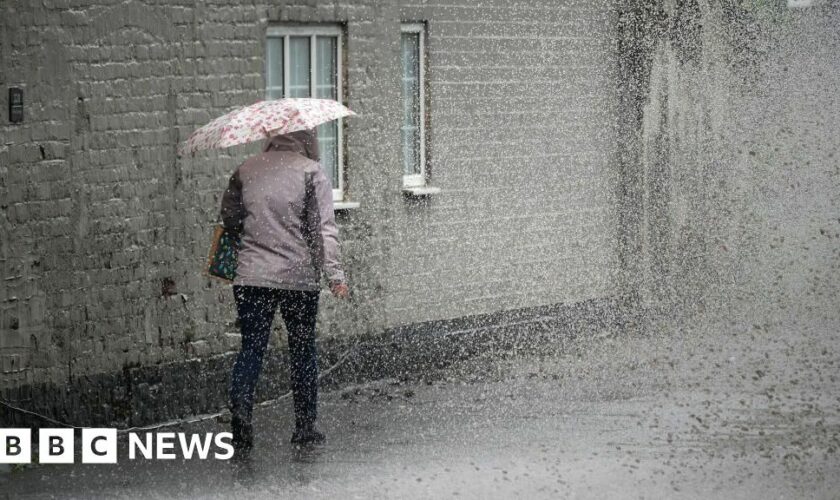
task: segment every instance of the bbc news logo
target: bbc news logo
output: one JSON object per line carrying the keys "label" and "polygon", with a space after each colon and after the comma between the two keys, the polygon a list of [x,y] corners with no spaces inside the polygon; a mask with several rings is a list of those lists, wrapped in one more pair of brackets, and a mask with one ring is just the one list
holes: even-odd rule
{"label": "bbc news logo", "polygon": [[[228,460],[233,457],[232,434],[227,432],[219,433],[192,434],[169,432],[157,433],[128,433],[128,460],[173,460],[178,458],[207,460],[211,457],[218,460]],[[41,428],[38,432],[38,464],[73,464],[76,460],[75,429]],[[94,464],[116,464],[118,460],[118,446],[117,429],[107,428],[86,428],[81,430],[81,463]],[[0,464],[25,464],[32,463],[32,430],[25,428],[0,429]]]}

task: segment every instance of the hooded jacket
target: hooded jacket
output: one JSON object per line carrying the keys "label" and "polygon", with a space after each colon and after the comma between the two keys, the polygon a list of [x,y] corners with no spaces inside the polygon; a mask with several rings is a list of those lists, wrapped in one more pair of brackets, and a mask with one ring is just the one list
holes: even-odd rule
{"label": "hooded jacket", "polygon": [[296,290],[319,290],[322,273],[331,283],[344,282],[344,275],[340,262],[340,248],[334,214],[331,184],[319,164],[317,138],[314,131],[301,131],[274,137],[267,142],[263,152],[246,160],[235,171],[222,198],[221,216],[225,229],[242,235],[234,284]]}

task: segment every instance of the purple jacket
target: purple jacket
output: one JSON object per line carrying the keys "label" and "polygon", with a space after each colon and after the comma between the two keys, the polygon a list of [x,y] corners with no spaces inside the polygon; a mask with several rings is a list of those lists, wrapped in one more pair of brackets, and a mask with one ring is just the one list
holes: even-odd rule
{"label": "purple jacket", "polygon": [[331,184],[318,163],[317,142],[313,131],[301,131],[272,138],[267,144],[264,152],[248,159],[236,169],[222,198],[221,217],[225,228],[241,234],[241,244],[234,284],[296,290],[319,290],[321,273],[325,274],[331,284],[345,280],[340,261],[340,248],[334,214]]}

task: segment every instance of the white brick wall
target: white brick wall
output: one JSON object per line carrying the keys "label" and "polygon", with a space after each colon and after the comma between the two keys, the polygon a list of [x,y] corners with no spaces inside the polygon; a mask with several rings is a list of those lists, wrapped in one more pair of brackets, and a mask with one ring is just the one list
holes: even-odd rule
{"label": "white brick wall", "polygon": [[429,154],[433,185],[444,190],[424,205],[401,204],[395,217],[387,300],[388,323],[392,325],[603,297],[615,293],[613,276],[616,247],[610,194],[614,188],[610,162],[613,149],[614,88],[611,81],[615,55],[612,45],[612,9],[608,2],[562,4],[491,2],[476,9],[471,2],[447,2],[443,4],[407,6],[400,11],[403,18],[428,20]]}

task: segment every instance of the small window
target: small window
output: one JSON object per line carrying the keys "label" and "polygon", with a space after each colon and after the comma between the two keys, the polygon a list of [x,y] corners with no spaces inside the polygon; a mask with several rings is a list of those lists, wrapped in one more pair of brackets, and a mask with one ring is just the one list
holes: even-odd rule
{"label": "small window", "polygon": [[[337,26],[273,26],[268,29],[266,51],[266,99],[302,97],[329,98],[342,102],[341,29]],[[317,127],[321,163],[333,185],[334,201],[343,200],[344,183],[343,160],[343,133],[341,119]]]}
{"label": "small window", "polygon": [[425,101],[426,97],[424,77],[425,55],[425,24],[403,24],[401,28],[402,95],[403,107],[403,119],[401,129],[403,168],[403,184],[407,187],[425,186],[427,178],[425,155],[425,135],[426,131],[425,114]]}

